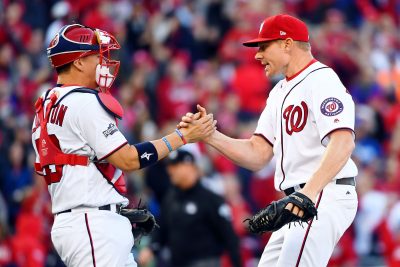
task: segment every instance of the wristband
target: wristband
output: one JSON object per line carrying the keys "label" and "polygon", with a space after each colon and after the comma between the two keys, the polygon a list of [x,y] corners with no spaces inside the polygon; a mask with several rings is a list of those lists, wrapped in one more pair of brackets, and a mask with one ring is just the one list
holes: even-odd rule
{"label": "wristband", "polygon": [[158,160],[158,154],[156,149],[154,145],[150,142],[144,142],[134,145],[138,153],[139,157],[138,157],[140,165],[140,169],[143,168],[147,167],[157,162]]}
{"label": "wristband", "polygon": [[164,142],[168,148],[169,152],[173,151],[172,147],[168,140],[167,140],[165,136],[164,138],[163,136],[162,141],[164,141]]}
{"label": "wristband", "polygon": [[188,143],[187,142],[183,135],[179,129],[175,129],[175,131],[181,139],[184,145]]}

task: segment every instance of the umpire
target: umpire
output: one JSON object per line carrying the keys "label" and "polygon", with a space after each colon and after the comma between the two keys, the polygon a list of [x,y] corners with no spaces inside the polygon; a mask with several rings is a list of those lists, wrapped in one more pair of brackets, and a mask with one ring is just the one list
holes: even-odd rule
{"label": "umpire", "polygon": [[[171,251],[170,266],[177,267],[221,267],[221,256],[225,250],[228,252],[233,266],[237,267],[241,266],[239,250],[239,240],[232,227],[230,209],[221,197],[206,189],[200,182],[200,174],[195,162],[195,158],[190,152],[183,150],[178,150],[171,153],[167,160],[167,168],[172,184],[161,205],[160,229],[153,235],[151,243],[151,250],[156,253],[163,247],[167,247]],[[152,257],[152,253],[149,249],[145,249],[139,257],[139,262],[144,263],[148,262]]]}

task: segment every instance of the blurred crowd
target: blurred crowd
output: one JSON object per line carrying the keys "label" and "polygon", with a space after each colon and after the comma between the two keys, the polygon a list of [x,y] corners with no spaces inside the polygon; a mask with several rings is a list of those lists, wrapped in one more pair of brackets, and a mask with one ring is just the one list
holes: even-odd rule
{"label": "blurred crowd", "polygon": [[[53,250],[49,235],[52,223],[49,195],[43,178],[33,172],[34,153],[31,144],[31,126],[34,113],[34,103],[41,92],[54,86],[56,77],[48,61],[45,49],[58,30],[67,23],[78,23],[108,31],[115,35],[123,48],[115,56],[121,60],[120,72],[112,91],[124,108],[125,114],[119,125],[130,143],[159,138],[173,129],[187,111],[196,111],[195,105],[200,102],[218,121],[218,129],[228,135],[237,138],[251,136],[270,90],[279,79],[266,79],[262,66],[254,59],[255,49],[242,47],[242,42],[257,35],[260,22],[269,15],[288,13],[302,18],[309,25],[312,50],[316,58],[336,71],[356,101],[356,148],[352,156],[359,166],[357,185],[359,196],[359,210],[355,221],[338,244],[329,266],[400,266],[400,2],[394,0],[138,0],[2,0],[0,6],[0,266],[63,266]],[[244,267],[255,266],[269,235],[255,236],[248,234],[241,221],[281,195],[273,189],[273,162],[257,174],[238,167],[205,145],[201,143],[187,147],[195,153],[207,184],[227,201],[232,210],[234,230],[239,237]],[[161,200],[169,183],[164,164],[160,163],[151,168],[127,175],[131,205],[137,205],[139,198],[157,215]],[[134,248],[137,255],[146,244],[144,240]]]}

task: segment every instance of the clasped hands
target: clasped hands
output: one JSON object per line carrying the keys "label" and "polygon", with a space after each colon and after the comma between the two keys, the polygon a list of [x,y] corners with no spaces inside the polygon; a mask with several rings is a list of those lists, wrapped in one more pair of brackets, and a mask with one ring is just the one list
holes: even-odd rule
{"label": "clasped hands", "polygon": [[199,105],[197,105],[198,112],[194,114],[190,112],[186,113],[182,118],[181,122],[176,126],[182,133],[187,141],[187,142],[192,143],[204,140],[209,137],[214,133],[216,129],[216,125],[217,121],[213,119],[213,114],[207,114],[206,109]]}
{"label": "clasped hands", "polygon": [[[217,121],[213,119],[213,114],[207,114],[206,109],[198,104],[197,106],[198,112],[194,114],[190,112],[186,113],[182,118],[177,127],[182,132],[189,143],[196,142],[201,140],[206,142],[210,139],[212,135],[216,130],[216,125]],[[304,211],[292,203],[288,203],[285,208],[290,211],[295,215],[302,218],[304,215]],[[316,195],[303,188],[300,192],[307,196],[314,202]]]}

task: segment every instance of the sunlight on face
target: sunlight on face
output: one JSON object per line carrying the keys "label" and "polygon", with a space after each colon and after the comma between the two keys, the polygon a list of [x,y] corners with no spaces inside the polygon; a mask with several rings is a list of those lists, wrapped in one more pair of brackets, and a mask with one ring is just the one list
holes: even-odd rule
{"label": "sunlight on face", "polygon": [[265,66],[264,71],[265,69],[266,76],[269,77],[275,76],[281,74],[285,74],[285,68],[288,64],[287,53],[284,48],[284,40],[274,40],[266,42],[259,44],[259,48],[255,56],[256,60],[260,61],[261,64]]}

